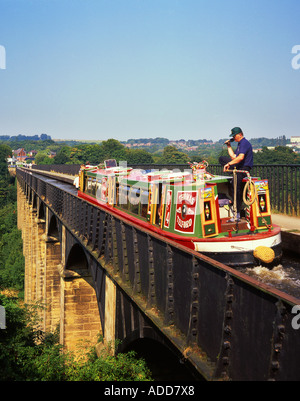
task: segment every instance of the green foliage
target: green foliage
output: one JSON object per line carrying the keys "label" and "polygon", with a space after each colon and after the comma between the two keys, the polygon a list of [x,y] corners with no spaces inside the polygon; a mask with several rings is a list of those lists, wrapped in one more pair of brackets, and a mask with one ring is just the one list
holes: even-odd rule
{"label": "green foliage", "polygon": [[[26,380],[37,381],[73,381],[84,380],[88,381],[101,380],[150,380],[150,373],[143,360],[136,359],[134,353],[119,354],[115,357],[111,356],[107,348],[103,348],[99,357],[95,354],[94,349],[83,345],[80,357],[74,353],[65,351],[58,341],[59,337],[58,330],[54,333],[45,333],[40,330],[39,314],[44,307],[38,304],[26,305],[20,300],[24,286],[24,259],[22,251],[22,242],[21,233],[17,228],[17,205],[15,201],[6,205],[0,209],[0,305],[4,306],[6,313],[6,329],[0,329],[0,381],[21,381]],[[12,288],[22,291],[5,290],[8,288]],[[17,188],[13,187],[15,193]]]}
{"label": "green foliage", "polygon": [[35,335],[34,331],[27,322],[27,316],[28,310],[25,308],[20,306],[19,300],[15,297],[7,297],[0,293],[0,304],[5,307],[6,315],[6,329],[0,330],[0,341],[1,345],[0,350],[0,364],[1,380],[24,380],[24,375],[23,370],[28,358],[32,357],[31,349],[34,347]]}
{"label": "green foliage", "polygon": [[273,150],[266,148],[268,147],[263,147],[262,150],[254,154],[254,163],[257,164],[300,164],[300,155],[296,153],[289,147],[282,146],[278,146]]}
{"label": "green foliage", "polygon": [[63,146],[54,158],[53,163],[56,164],[66,164],[71,162],[70,153],[71,152],[70,147],[66,146]]}
{"label": "green foliage", "polygon": [[154,160],[151,154],[146,151],[147,150],[141,149],[135,149],[131,150],[127,149],[127,153],[126,160],[128,163],[129,164],[150,164],[154,163]]}
{"label": "green foliage", "polygon": [[40,151],[36,154],[35,159],[35,164],[41,165],[42,164],[53,164],[53,159],[51,159],[46,151]]}
{"label": "green foliage", "polygon": [[1,147],[3,143],[4,144],[12,149],[15,149],[24,148],[26,152],[28,152],[32,150],[41,151],[39,150],[44,150],[49,147],[50,149],[54,144],[55,146],[55,142],[53,140],[47,139],[49,140],[17,140],[1,142]]}
{"label": "green foliage", "polygon": [[58,330],[54,333],[43,333],[38,328],[38,313],[41,309],[41,305],[22,305],[16,296],[7,296],[0,292],[0,305],[4,306],[6,311],[6,329],[0,330],[0,380],[62,381],[102,381],[113,380],[123,381],[127,380],[134,381],[140,381],[151,380],[151,375],[144,361],[136,358],[133,352],[116,354],[116,356],[111,355],[108,348],[103,348],[98,358],[93,348],[82,344],[81,353],[66,351],[58,342]]}
{"label": "green foliage", "polygon": [[14,179],[10,177],[7,166],[6,159],[11,153],[11,148],[6,145],[0,145],[0,208],[16,199],[14,188]]}
{"label": "green foliage", "polygon": [[0,211],[0,282],[2,287],[9,288],[15,288],[22,291],[24,287],[24,265],[25,267],[24,257],[22,251],[22,241],[21,232],[17,227],[17,204],[14,202],[3,207]]}
{"label": "green foliage", "polygon": [[153,163],[154,161],[150,153],[142,149],[134,149],[132,150],[127,148],[118,141],[114,139],[108,139],[110,140],[104,141],[100,144],[79,144],[72,146],[64,145],[60,147],[54,159],[49,158],[46,151],[39,152],[35,159],[36,164],[85,164],[88,162],[93,165],[97,165],[104,162],[104,160],[112,158],[116,159],[118,163],[121,161],[126,161],[131,164],[146,163]]}
{"label": "green foliage", "polygon": [[82,144],[84,145],[73,146],[71,149],[70,154],[70,158],[74,164],[75,163],[80,164],[89,162],[93,165],[96,165],[100,163],[99,161],[101,161],[104,157],[104,153],[101,145],[97,144]]}
{"label": "green foliage", "polygon": [[171,164],[182,164],[186,163],[191,160],[190,159],[186,154],[180,151],[176,148],[173,146],[166,146],[164,149],[160,162],[162,165],[162,163]]}
{"label": "green foliage", "polygon": [[279,138],[264,138],[266,137],[254,138],[250,140],[250,141],[253,147],[258,148],[266,147],[281,146],[285,146],[289,141],[286,137],[285,135],[281,136],[277,137]]}
{"label": "green foliage", "polygon": [[68,351],[61,352],[62,346],[54,346],[46,348],[36,361],[34,365],[36,373],[41,380],[70,381],[144,381],[151,380],[151,375],[143,359],[137,359],[134,352],[120,353],[115,356],[111,355],[108,348],[104,348],[98,357],[94,349],[85,345],[81,353]]}
{"label": "green foliage", "polygon": [[8,173],[6,162],[6,158],[10,148],[6,145],[0,145],[0,228],[0,285],[7,287],[13,287],[23,290],[24,274],[24,258],[22,252],[22,243],[21,234],[17,227],[17,214],[16,191],[16,187]]}
{"label": "green foliage", "polygon": [[0,147],[0,158],[1,162],[5,161],[8,156],[9,158],[12,154],[12,149],[9,145],[5,144],[1,144]]}
{"label": "green foliage", "polygon": [[[149,164],[153,163],[160,164],[184,164],[188,161],[199,161],[206,160],[210,164],[218,164],[218,159],[221,154],[227,155],[227,151],[224,145],[226,138],[220,140],[214,143],[210,140],[204,139],[171,141],[175,143],[185,142],[186,147],[179,150],[174,146],[170,146],[170,141],[165,138],[144,138],[139,139],[131,139],[122,143],[113,138],[99,143],[74,141],[67,141],[55,142],[51,140],[39,141],[23,141],[19,143],[13,142],[14,148],[19,147],[24,147],[26,151],[36,149],[38,153],[35,159],[36,164],[80,164],[88,162],[94,165],[102,164],[105,159],[114,158],[119,162],[126,161],[131,164]],[[264,148],[253,156],[255,164],[274,164],[278,163],[283,164],[288,163],[295,164],[300,162],[297,153],[290,151],[279,152],[276,150],[269,150],[266,154],[264,149],[268,146],[274,146],[287,148],[285,146],[289,141],[284,135],[276,139],[262,138],[249,139],[254,148]],[[139,144],[142,148],[128,148],[123,145],[127,144],[132,146],[134,143]],[[50,151],[54,151],[57,153],[54,159],[49,157]],[[12,142],[5,142],[6,149],[11,152],[11,147],[7,146],[12,144]],[[197,149],[188,149],[189,146],[198,146]],[[287,155],[289,159],[284,159]],[[264,160],[265,155],[268,158]],[[290,153],[288,156],[286,152]]]}

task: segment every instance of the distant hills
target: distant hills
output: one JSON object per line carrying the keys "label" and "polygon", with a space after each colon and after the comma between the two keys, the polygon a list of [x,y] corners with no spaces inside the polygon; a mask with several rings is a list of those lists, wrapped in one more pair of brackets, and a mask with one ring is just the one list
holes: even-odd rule
{"label": "distant hills", "polygon": [[20,134],[16,136],[14,136],[4,135],[0,136],[0,141],[21,141],[25,140],[36,141],[42,140],[40,141],[51,140],[51,136],[50,136],[46,134],[41,134],[40,136],[38,135],[28,136]]}
{"label": "distant hills", "polygon": [[[221,147],[228,138],[225,138],[214,141],[210,139],[186,139],[172,140],[162,137],[157,137],[155,138],[145,138],[129,139],[125,141],[117,141],[126,147],[134,149],[141,148],[151,152],[154,152],[167,146],[172,146],[184,151],[193,151],[200,147],[200,148],[207,147]],[[0,142],[41,141],[53,141],[53,143],[62,145],[75,146],[81,143],[92,144],[101,144],[103,140],[89,140],[85,139],[79,140],[52,139],[50,135],[45,134],[37,135],[24,135],[20,134],[15,136],[4,135],[0,135]],[[264,137],[256,138],[249,138],[253,148],[285,146],[291,143],[291,140],[284,135],[274,138],[268,138]]]}

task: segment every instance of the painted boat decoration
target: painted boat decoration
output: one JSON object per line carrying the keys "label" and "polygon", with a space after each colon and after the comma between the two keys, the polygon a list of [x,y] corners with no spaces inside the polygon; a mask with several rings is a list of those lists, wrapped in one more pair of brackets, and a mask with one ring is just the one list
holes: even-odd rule
{"label": "painted boat decoration", "polygon": [[269,266],[273,266],[280,263],[282,255],[280,227],[272,224],[268,180],[248,176],[245,180],[244,202],[246,203],[245,215],[239,222],[228,222],[233,210],[229,206],[229,186],[233,176],[215,176],[207,172],[207,166],[204,162],[191,165],[191,170],[183,172],[165,171],[155,171],[147,172],[124,167],[118,167],[115,160],[109,160],[101,167],[82,166],[79,175],[74,183],[78,188],[78,196],[92,203],[103,207],[114,212],[132,222],[162,235],[180,244],[197,251],[225,264],[236,268],[263,264]]}

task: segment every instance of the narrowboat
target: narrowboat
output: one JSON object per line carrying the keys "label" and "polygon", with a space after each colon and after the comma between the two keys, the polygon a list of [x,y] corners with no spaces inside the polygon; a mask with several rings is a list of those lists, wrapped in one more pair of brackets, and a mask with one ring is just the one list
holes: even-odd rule
{"label": "narrowboat", "polygon": [[229,196],[229,188],[235,173],[239,170],[233,170],[233,176],[214,175],[209,173],[205,162],[191,164],[191,169],[183,172],[166,170],[148,172],[117,165],[115,160],[107,160],[101,167],[82,166],[76,181],[79,197],[108,210],[112,210],[118,215],[135,224],[159,234],[169,239],[212,258],[234,268],[241,268],[258,265],[273,266],[279,264],[282,256],[280,228],[272,223],[268,180],[251,177],[247,171],[243,198],[245,209],[244,216],[238,221],[231,222],[235,207]]}

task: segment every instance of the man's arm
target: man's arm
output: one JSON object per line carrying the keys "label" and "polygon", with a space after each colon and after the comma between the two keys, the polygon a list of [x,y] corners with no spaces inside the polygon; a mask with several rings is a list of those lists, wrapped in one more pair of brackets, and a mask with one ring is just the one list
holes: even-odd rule
{"label": "man's arm", "polygon": [[227,143],[227,147],[228,153],[231,158],[232,159],[236,157],[234,152],[229,141]]}
{"label": "man's arm", "polygon": [[242,153],[240,153],[236,158],[231,146],[230,148],[232,152],[233,156],[230,153],[228,148],[228,151],[230,156],[232,160],[228,163],[225,165],[223,170],[224,172],[228,170],[229,170],[232,165],[240,163],[244,158],[246,156]]}

